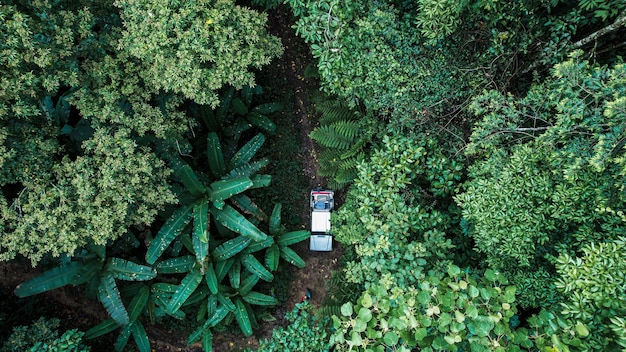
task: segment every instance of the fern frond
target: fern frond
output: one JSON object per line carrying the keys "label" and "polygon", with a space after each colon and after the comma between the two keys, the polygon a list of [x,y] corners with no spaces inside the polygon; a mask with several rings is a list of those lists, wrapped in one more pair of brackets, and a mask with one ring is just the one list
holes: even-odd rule
{"label": "fern frond", "polygon": [[[329,148],[348,149],[352,145],[354,141],[354,137],[349,135],[344,135],[339,131],[332,125],[325,125],[316,128],[310,133],[310,137],[322,145]],[[342,131],[347,133],[347,130]]]}
{"label": "fern frond", "polygon": [[354,120],[358,118],[358,115],[355,111],[351,110],[345,102],[338,100],[326,100],[317,103],[316,106],[317,111],[321,114],[320,119],[320,123],[324,125],[343,120]]}
{"label": "fern frond", "polygon": [[332,304],[334,305],[326,305],[321,307],[315,312],[315,316],[320,320],[325,317],[332,317],[333,315],[340,316],[341,316],[341,305],[336,304],[338,305]]}

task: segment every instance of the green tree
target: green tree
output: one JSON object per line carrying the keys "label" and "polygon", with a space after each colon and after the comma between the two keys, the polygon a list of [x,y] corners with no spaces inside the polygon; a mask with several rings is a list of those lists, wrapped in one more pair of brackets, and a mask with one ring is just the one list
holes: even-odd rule
{"label": "green tree", "polygon": [[[624,64],[618,64],[611,68],[594,66],[576,56],[554,67],[552,79],[533,86],[523,99],[492,92],[487,93],[473,103],[474,110],[484,118],[474,129],[467,151],[480,157],[470,171],[471,180],[466,184],[466,191],[456,197],[463,210],[463,217],[472,224],[470,235],[474,238],[477,250],[486,254],[488,263],[499,270],[554,273],[555,258],[562,254],[574,255],[584,245],[591,242],[601,242],[623,236],[626,229],[626,220],[622,210],[624,206],[624,145],[626,116],[624,108]],[[550,288],[534,287],[531,291],[539,292]],[[537,302],[532,303],[522,301],[522,305],[536,306]]]}

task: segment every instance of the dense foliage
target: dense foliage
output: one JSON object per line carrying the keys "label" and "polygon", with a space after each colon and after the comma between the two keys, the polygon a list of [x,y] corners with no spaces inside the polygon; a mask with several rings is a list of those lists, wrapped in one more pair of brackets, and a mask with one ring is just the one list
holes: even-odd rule
{"label": "dense foliage", "polygon": [[[260,350],[391,350],[510,351],[626,350],[626,298],[624,278],[626,251],[626,66],[623,62],[626,4],[615,0],[548,1],[380,0],[251,0],[254,5],[285,6],[295,17],[295,32],[307,42],[316,62],[322,89],[333,97],[318,101],[319,125],[310,135],[320,146],[320,172],[335,187],[346,187],[345,202],[333,216],[334,235],[343,247],[342,267],[331,275],[328,300],[315,321],[309,302],[288,314],[289,325],[275,330],[271,340],[262,341]],[[101,302],[111,317],[84,334],[87,340],[118,330],[114,349],[123,351],[132,337],[140,352],[151,350],[145,325],[175,319],[194,321],[189,343],[200,341],[205,351],[211,350],[213,331],[234,328],[249,337],[269,308],[279,303],[272,286],[281,261],[301,267],[306,263],[290,246],[308,238],[308,230],[288,231],[277,194],[297,183],[266,192],[274,174],[297,174],[272,157],[264,145],[269,138],[275,151],[288,139],[272,119],[284,105],[266,100],[254,76],[284,49],[265,29],[267,15],[230,0],[174,1],[13,1],[0,4],[0,260],[27,260],[48,270],[14,290],[21,298],[72,284]],[[38,349],[62,343],[81,350],[83,334],[71,329],[60,337],[50,329],[36,332],[17,327],[11,341],[28,351],[27,335],[42,336]]]}

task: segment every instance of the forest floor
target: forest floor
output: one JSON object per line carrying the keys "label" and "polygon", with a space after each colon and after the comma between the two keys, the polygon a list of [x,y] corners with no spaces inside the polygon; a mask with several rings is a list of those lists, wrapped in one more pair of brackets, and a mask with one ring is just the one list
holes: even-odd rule
{"label": "forest floor", "polygon": [[[293,19],[290,13],[284,8],[269,11],[269,28],[271,33],[281,39],[285,50],[284,54],[272,64],[271,74],[283,76],[285,93],[293,99],[293,111],[284,111],[285,114],[290,114],[295,128],[300,130],[299,138],[300,150],[298,154],[304,176],[308,182],[309,189],[325,185],[325,180],[317,175],[318,167],[316,146],[308,136],[315,125],[314,104],[311,98],[319,91],[317,79],[313,77],[307,77],[305,73],[312,60],[307,47],[301,38],[297,37],[292,29]],[[64,287],[24,300],[19,300],[12,294],[16,286],[39,274],[41,270],[31,268],[30,262],[24,261],[0,262],[0,322],[4,327],[27,325],[41,316],[60,318],[62,324],[60,330],[77,328],[85,331],[109,317],[99,301],[87,299],[76,287]],[[270,338],[274,328],[286,325],[284,315],[302,300],[307,288],[312,292],[312,304],[320,307],[326,294],[326,282],[330,277],[331,271],[337,267],[342,248],[336,248],[331,252],[311,252],[308,248],[308,241],[304,241],[292,247],[306,262],[306,267],[302,269],[291,266],[288,275],[291,281],[286,300],[274,313],[275,321],[261,324],[251,337],[226,333],[214,333],[213,350],[217,352],[228,351],[241,351],[247,347],[256,348],[259,340]],[[199,344],[187,345],[188,332],[183,328],[166,328],[162,325],[146,326],[153,351],[202,351]],[[113,333],[95,340],[91,351],[110,351],[118,334]],[[310,217],[307,193],[303,197],[299,216],[302,228],[308,228]],[[10,332],[5,330],[0,337],[0,342],[7,337]]]}

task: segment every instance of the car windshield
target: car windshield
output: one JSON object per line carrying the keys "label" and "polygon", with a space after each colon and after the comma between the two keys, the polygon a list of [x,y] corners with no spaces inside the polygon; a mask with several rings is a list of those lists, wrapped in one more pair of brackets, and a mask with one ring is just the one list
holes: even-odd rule
{"label": "car windshield", "polygon": [[315,209],[329,209],[330,206],[328,197],[325,195],[318,195],[315,200],[315,201],[314,205]]}

